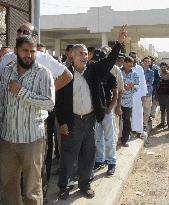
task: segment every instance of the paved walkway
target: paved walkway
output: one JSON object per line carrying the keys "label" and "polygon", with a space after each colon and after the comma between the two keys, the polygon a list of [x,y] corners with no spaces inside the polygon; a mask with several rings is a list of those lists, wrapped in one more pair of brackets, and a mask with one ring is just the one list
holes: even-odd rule
{"label": "paved walkway", "polygon": [[135,139],[129,142],[129,147],[122,147],[117,150],[117,166],[115,174],[111,177],[107,177],[106,175],[107,167],[95,173],[95,178],[92,184],[92,188],[94,188],[95,192],[95,197],[92,199],[87,199],[82,196],[79,192],[79,191],[76,184],[75,188],[70,193],[70,197],[66,201],[64,200],[58,200],[57,195],[58,190],[57,183],[56,166],[53,167],[53,169],[52,174],[47,193],[44,204],[47,205],[95,205],[114,205],[118,204],[121,193],[124,183],[127,179],[132,170],[135,161],[138,157],[143,146],[143,141],[140,139]]}

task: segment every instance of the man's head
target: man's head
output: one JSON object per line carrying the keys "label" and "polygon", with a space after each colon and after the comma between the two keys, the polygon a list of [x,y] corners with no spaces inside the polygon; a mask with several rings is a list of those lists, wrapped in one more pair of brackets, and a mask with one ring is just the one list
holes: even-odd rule
{"label": "man's head", "polygon": [[156,58],[152,56],[147,56],[150,58],[151,62],[150,66],[151,65],[152,65],[156,62]]}
{"label": "man's head", "polygon": [[168,69],[168,64],[165,62],[161,62],[160,65],[160,69],[162,72],[166,72]]}
{"label": "man's head", "polygon": [[88,61],[92,60],[95,50],[95,47],[89,47],[87,48],[88,52]]}
{"label": "man's head", "polygon": [[17,57],[17,62],[19,66],[27,70],[34,64],[36,56],[37,45],[35,39],[34,39],[30,36],[24,35],[26,36],[18,37],[16,40],[16,46],[15,50]]}
{"label": "man's head", "polygon": [[137,60],[138,62],[138,58],[136,52],[132,51],[129,53],[130,54],[128,55],[134,59],[134,64],[138,63]]}
{"label": "man's head", "polygon": [[111,51],[113,49],[111,47],[107,46],[103,46],[101,49],[101,51],[105,53],[105,57],[107,57]]}
{"label": "man's head", "polygon": [[123,66],[124,62],[125,56],[118,56],[118,57],[116,61],[116,65],[120,68]]}
{"label": "man's head", "polygon": [[148,57],[144,57],[142,61],[142,62],[144,69],[148,69],[150,67],[151,63],[151,59]]}
{"label": "man's head", "polygon": [[44,44],[40,43],[38,43],[37,46],[37,51],[39,51],[45,53],[46,51],[46,46]]}
{"label": "man's head", "polygon": [[76,70],[80,72],[81,72],[85,69],[88,59],[88,51],[85,45],[83,44],[75,44],[72,49],[72,54],[73,64]]}
{"label": "man's head", "polygon": [[72,62],[72,49],[74,45],[73,44],[69,44],[69,46],[68,44],[65,50],[66,60],[69,60],[67,61]]}
{"label": "man's head", "polygon": [[33,38],[37,40],[38,33],[37,30],[31,23],[27,22],[23,24],[18,28],[17,33],[17,37],[20,37],[24,35],[28,35],[33,37]]}
{"label": "man's head", "polygon": [[123,67],[126,72],[130,72],[134,64],[134,59],[132,57],[128,56],[129,57],[125,57],[124,60]]}

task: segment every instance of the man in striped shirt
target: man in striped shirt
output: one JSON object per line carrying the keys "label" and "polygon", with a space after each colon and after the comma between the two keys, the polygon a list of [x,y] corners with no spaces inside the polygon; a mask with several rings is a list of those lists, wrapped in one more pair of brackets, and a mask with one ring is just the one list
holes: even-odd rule
{"label": "man in striped shirt", "polygon": [[[0,180],[2,184],[2,203],[8,205],[14,204],[15,205],[43,205],[43,199],[41,177],[41,171],[43,160],[45,140],[45,136],[44,121],[48,115],[47,110],[52,110],[54,106],[55,91],[54,82],[51,72],[46,68],[36,62],[36,43],[30,36],[22,36],[17,39],[16,44],[17,63],[11,65],[6,67],[2,70],[0,85],[0,91],[1,95],[0,102],[0,150]],[[23,197],[21,194],[20,183],[21,171],[23,174]]]}

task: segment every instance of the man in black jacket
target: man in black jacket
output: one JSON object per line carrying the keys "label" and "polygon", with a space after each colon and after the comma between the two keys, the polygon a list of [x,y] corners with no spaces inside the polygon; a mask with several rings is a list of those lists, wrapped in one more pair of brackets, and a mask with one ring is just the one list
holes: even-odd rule
{"label": "man in black jacket", "polygon": [[78,173],[79,175],[78,186],[80,190],[86,197],[90,198],[94,197],[95,193],[90,186],[90,178],[94,164],[95,158],[95,121],[101,122],[104,118],[106,106],[103,89],[101,82],[107,73],[111,70],[117,59],[121,47],[121,43],[125,40],[127,29],[125,25],[120,29],[119,38],[108,57],[96,63],[87,64],[88,56],[88,52],[86,46],[82,44],[73,45],[72,52],[73,63],[68,69],[73,73],[74,77],[72,81],[65,87],[58,92],[56,107],[57,118],[60,126],[61,140],[61,148],[60,171],[58,185],[60,189],[59,198],[64,199],[68,198],[70,189],[68,187],[68,182],[73,170],[73,162],[78,158]]}

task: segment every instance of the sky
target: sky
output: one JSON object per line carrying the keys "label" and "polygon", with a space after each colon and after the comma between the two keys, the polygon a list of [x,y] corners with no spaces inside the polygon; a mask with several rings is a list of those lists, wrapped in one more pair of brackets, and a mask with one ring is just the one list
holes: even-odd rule
{"label": "sky", "polygon": [[[118,0],[40,0],[41,2],[41,15],[53,15],[68,14],[85,13],[91,7],[111,6],[111,8],[117,11],[126,11],[139,10],[158,9],[162,9],[169,8],[169,0]],[[159,51],[169,51],[169,38],[165,38],[167,39],[145,39],[145,41],[149,43],[154,45],[156,50]]]}

